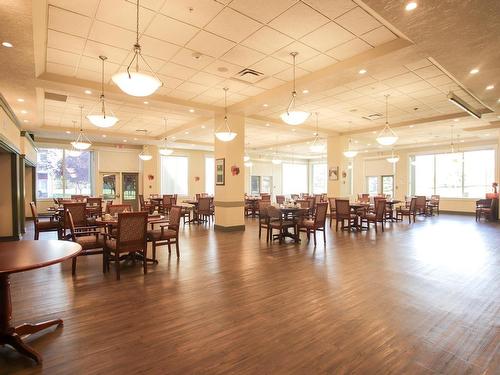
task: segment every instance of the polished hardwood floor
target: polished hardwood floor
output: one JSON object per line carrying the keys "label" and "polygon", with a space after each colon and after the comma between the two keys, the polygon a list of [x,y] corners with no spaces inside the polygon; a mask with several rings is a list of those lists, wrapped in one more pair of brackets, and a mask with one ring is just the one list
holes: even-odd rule
{"label": "polished hardwood floor", "polygon": [[[248,219],[246,232],[222,233],[194,225],[183,229],[180,236],[181,258],[169,257],[165,248],[159,248],[159,265],[149,267],[149,273],[144,277],[140,264],[123,267],[121,281],[116,281],[114,272],[102,274],[100,257],[79,258],[76,278],[71,278],[71,262],[12,276],[13,323],[64,318],[64,328],[48,330],[27,340],[44,358],[43,366],[36,366],[7,347],[0,348],[0,374],[351,374],[498,374],[500,370],[500,225],[475,222],[473,217],[442,214],[438,217],[417,219],[417,224],[389,223],[386,231],[354,233],[327,231],[327,246],[319,240],[317,248],[306,242],[267,245],[265,239],[258,240],[256,219]],[[52,234],[42,234],[40,238],[51,238]]]}

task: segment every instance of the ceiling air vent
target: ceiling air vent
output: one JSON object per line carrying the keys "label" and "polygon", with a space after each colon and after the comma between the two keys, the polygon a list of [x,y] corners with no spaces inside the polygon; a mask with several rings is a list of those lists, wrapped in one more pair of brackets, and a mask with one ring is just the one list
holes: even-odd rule
{"label": "ceiling air vent", "polygon": [[249,68],[245,68],[236,74],[232,79],[233,79],[247,83],[255,83],[261,80],[265,77],[263,73]]}
{"label": "ceiling air vent", "polygon": [[363,119],[371,121],[377,120],[383,118],[383,115],[379,113],[374,113],[376,114],[372,114],[365,116],[362,117]]}
{"label": "ceiling air vent", "polygon": [[45,92],[45,99],[48,100],[56,101],[61,102],[66,102],[67,100],[67,95],[63,95],[49,92]]}

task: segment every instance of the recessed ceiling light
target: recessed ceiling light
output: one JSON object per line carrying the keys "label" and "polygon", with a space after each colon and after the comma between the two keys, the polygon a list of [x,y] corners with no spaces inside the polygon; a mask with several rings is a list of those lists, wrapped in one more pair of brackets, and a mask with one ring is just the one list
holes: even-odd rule
{"label": "recessed ceiling light", "polygon": [[190,113],[194,113],[196,111],[193,109],[189,109],[189,110]]}
{"label": "recessed ceiling light", "polygon": [[149,104],[149,102],[147,101],[142,102],[145,104]]}
{"label": "recessed ceiling light", "polygon": [[470,70],[470,74],[476,74],[480,71],[479,70],[478,68],[474,68]]}
{"label": "recessed ceiling light", "polygon": [[104,134],[103,133],[102,137],[105,138],[108,136]]}
{"label": "recessed ceiling light", "polygon": [[409,128],[413,128],[415,126],[413,125],[409,125]]}
{"label": "recessed ceiling light", "polygon": [[309,90],[305,89],[301,92],[304,94],[308,94],[309,92]]}
{"label": "recessed ceiling light", "polygon": [[85,90],[84,93],[88,95],[92,94],[92,91],[90,90]]}
{"label": "recessed ceiling light", "polygon": [[268,127],[271,125],[268,123],[267,122],[265,126]]}
{"label": "recessed ceiling light", "polygon": [[355,140],[354,143],[357,144],[360,142],[357,140]]}
{"label": "recessed ceiling light", "polygon": [[292,128],[291,131],[294,132],[297,130],[294,128]]}
{"label": "recessed ceiling light", "polygon": [[270,105],[266,104],[263,104],[263,107],[268,107]]}
{"label": "recessed ceiling light", "polygon": [[185,131],[184,134],[188,135],[189,133],[189,131]]}
{"label": "recessed ceiling light", "polygon": [[26,110],[21,110],[20,112],[23,114],[27,114],[29,112]]}
{"label": "recessed ceiling light", "polygon": [[489,137],[491,135],[488,133],[484,135],[487,137]]}
{"label": "recessed ceiling light", "polygon": [[454,122],[459,122],[461,120],[459,119],[454,119]]}
{"label": "recessed ceiling light", "polygon": [[9,48],[11,48],[14,46],[9,42],[4,41],[3,43],[2,41],[2,46]]}
{"label": "recessed ceiling light", "polygon": [[361,71],[360,69],[358,73],[360,74],[364,74],[368,71],[365,69],[361,69]]}
{"label": "recessed ceiling light", "polygon": [[137,141],[139,139],[135,137],[135,138],[132,139],[135,141]]}
{"label": "recessed ceiling light", "polygon": [[128,141],[125,139],[122,141],[125,143]]}
{"label": "recessed ceiling light", "polygon": [[407,3],[405,7],[406,12],[407,11],[411,11],[417,8],[417,6],[418,6],[416,2],[412,1],[412,2]]}
{"label": "recessed ceiling light", "polygon": [[464,143],[464,140],[460,140],[460,143]]}
{"label": "recessed ceiling light", "polygon": [[372,134],[376,134],[377,132],[376,131],[372,131]]}
{"label": "recessed ceiling light", "polygon": [[24,123],[28,123],[29,121],[26,119],[23,120]]}
{"label": "recessed ceiling light", "polygon": [[494,85],[488,85],[486,88],[486,90],[490,90],[494,89]]}
{"label": "recessed ceiling light", "polygon": [[68,134],[71,134],[71,131],[67,131],[64,133]]}
{"label": "recessed ceiling light", "polygon": [[367,146],[371,146],[370,142],[369,144],[368,142]]}
{"label": "recessed ceiling light", "polygon": [[174,136],[170,138],[175,139],[177,138]]}
{"label": "recessed ceiling light", "polygon": [[207,127],[204,125],[202,125],[201,128],[204,129]]}
{"label": "recessed ceiling light", "polygon": [[17,101],[19,102],[23,102],[26,101],[22,98],[18,98]]}

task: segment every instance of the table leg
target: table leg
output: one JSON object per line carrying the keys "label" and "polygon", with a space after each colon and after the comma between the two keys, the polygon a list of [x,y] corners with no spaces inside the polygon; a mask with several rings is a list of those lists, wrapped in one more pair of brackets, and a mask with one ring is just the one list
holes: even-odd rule
{"label": "table leg", "polygon": [[10,345],[21,354],[30,358],[38,364],[42,363],[42,358],[40,354],[22,341],[22,336],[33,334],[55,325],[61,326],[64,322],[60,319],[56,319],[36,324],[25,323],[17,327],[12,327],[10,323],[12,315],[12,308],[10,292],[10,283],[8,275],[0,275],[0,345]]}

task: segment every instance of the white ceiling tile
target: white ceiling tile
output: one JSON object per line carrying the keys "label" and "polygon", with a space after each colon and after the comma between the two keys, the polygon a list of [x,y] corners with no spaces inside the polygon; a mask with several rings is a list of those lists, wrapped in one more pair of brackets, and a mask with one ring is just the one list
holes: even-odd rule
{"label": "white ceiling tile", "polygon": [[177,53],[181,49],[177,45],[159,40],[145,35],[143,35],[140,40],[141,47],[143,55],[152,56],[159,59],[168,60]]}
{"label": "white ceiling tile", "polygon": [[91,17],[94,15],[97,6],[100,0],[73,1],[75,0],[49,0],[49,5],[53,5],[79,14]]}
{"label": "white ceiling tile", "polygon": [[198,28],[158,13],[146,30],[145,34],[162,40],[180,45],[185,45],[199,30]]}
{"label": "white ceiling tile", "polygon": [[329,22],[318,29],[307,35],[300,40],[307,45],[324,52],[352,39],[357,37],[345,29],[333,22]]}
{"label": "white ceiling tile", "polygon": [[186,80],[193,76],[195,73],[196,75],[196,70],[170,62],[168,62],[160,69],[159,73],[172,77],[174,77],[182,80]]}
{"label": "white ceiling tile", "polygon": [[396,76],[403,74],[408,73],[408,69],[403,66],[396,66],[394,67],[386,67],[382,70],[377,72],[369,72],[370,75],[378,80],[383,80]]}
{"label": "white ceiling tile", "polygon": [[197,94],[193,92],[188,92],[175,89],[176,90],[172,90],[169,95],[171,97],[179,98],[180,99],[189,100],[197,96]]}
{"label": "white ceiling tile", "polygon": [[404,74],[393,77],[389,79],[384,80],[383,83],[391,87],[398,87],[410,84],[421,81],[421,80],[418,76],[411,72],[409,72]]}
{"label": "white ceiling tile", "polygon": [[49,61],[46,65],[46,70],[48,73],[52,73],[57,74],[68,76],[73,76],[75,72],[75,68],[70,66],[55,63],[51,63]]}
{"label": "white ceiling tile", "polygon": [[416,74],[422,78],[427,79],[436,77],[442,75],[443,73],[440,69],[433,65],[426,67],[417,69],[413,71]]}
{"label": "white ceiling tile", "polygon": [[283,71],[289,68],[290,64],[269,56],[253,65],[249,67],[262,73],[267,76],[270,76]]}
{"label": "white ceiling tile", "polygon": [[404,65],[408,68],[408,69],[413,71],[414,70],[429,66],[433,65],[432,64],[427,58],[425,58],[412,63]]}
{"label": "white ceiling tile", "polygon": [[217,60],[211,64],[204,69],[204,71],[218,76],[228,78],[234,76],[244,68],[241,66],[232,64],[224,61]]}
{"label": "white ceiling tile", "polygon": [[198,27],[203,27],[219,13],[223,9],[223,5],[213,0],[196,0],[196,2],[189,0],[177,0],[173,1],[167,0],[161,11],[161,13],[176,19]]}
{"label": "white ceiling tile", "polygon": [[419,81],[421,82],[416,82],[411,84],[398,87],[398,90],[404,93],[412,93],[421,90],[432,88],[432,86],[428,83],[424,81]]}
{"label": "white ceiling tile", "polygon": [[185,81],[182,80],[177,78],[176,78],[160,74],[158,74],[159,79],[160,78],[163,83],[163,87],[166,91],[170,91],[172,89],[176,88]]}
{"label": "white ceiling tile", "polygon": [[100,82],[101,80],[101,73],[84,69],[78,69],[76,76],[79,79],[87,80],[89,81]]}
{"label": "white ceiling tile", "polygon": [[254,86],[248,86],[248,87],[240,91],[241,94],[249,96],[255,96],[260,94],[264,92],[265,90],[261,88]]}
{"label": "white ceiling tile", "polygon": [[134,32],[127,30],[99,21],[95,21],[92,26],[90,32],[89,39],[95,41],[121,48],[131,51],[136,39],[136,36]]}
{"label": "white ceiling tile", "polygon": [[85,46],[83,53],[86,56],[97,58],[102,55],[107,57],[107,62],[112,62],[121,64],[128,54],[130,52],[127,50],[118,48],[106,45],[96,42],[88,40]]}
{"label": "white ceiling tile", "polygon": [[447,84],[452,84],[453,82],[451,78],[444,74],[431,78],[427,79],[427,83],[428,82],[434,86],[439,86]]}
{"label": "white ceiling tile", "polygon": [[214,58],[206,55],[194,55],[198,57],[194,57],[193,55],[196,52],[185,48],[182,48],[171,60],[171,62],[186,66],[198,70],[202,69],[214,61]]}
{"label": "white ceiling tile", "polygon": [[368,50],[372,48],[372,47],[360,39],[358,38],[347,42],[330,50],[326,52],[329,56],[333,57],[338,60],[345,60],[351,57],[359,54]]}
{"label": "white ceiling tile", "polygon": [[[136,5],[124,0],[106,0],[100,2],[96,15],[96,19],[104,22],[136,32]],[[142,33],[150,22],[155,13],[150,10],[142,7],[140,7],[140,16],[139,31]]]}
{"label": "white ceiling tile", "polygon": [[[86,56],[82,56],[78,65],[79,69],[84,69],[92,71],[101,72],[102,66],[102,60]],[[107,61],[105,63],[105,82],[120,68],[120,65]]]}
{"label": "white ceiling tile", "polygon": [[367,33],[362,35],[361,38],[368,43],[373,46],[377,46],[388,42],[396,39],[398,37],[383,25]]}
{"label": "white ceiling tile", "polygon": [[301,68],[304,69],[311,71],[314,71],[319,70],[328,66],[334,65],[337,61],[337,60],[324,54],[321,54],[303,62],[297,65]]}
{"label": "white ceiling tile", "polygon": [[359,7],[357,7],[339,17],[335,19],[335,22],[342,26],[351,32],[359,36],[368,32],[369,31],[381,26],[380,22],[373,17],[365,11]]}
{"label": "white ceiling tile", "polygon": [[[165,61],[161,59],[156,58],[143,53],[143,56],[147,63],[147,65],[146,65],[142,59],[139,59],[139,70],[142,71],[147,72],[150,70],[147,66],[148,64],[155,73],[161,69],[165,63]],[[122,70],[124,71],[127,67],[131,61],[134,55],[135,54],[131,51],[125,60],[122,66]],[[135,64],[132,66],[135,67]]]}
{"label": "white ceiling tile", "polygon": [[193,98],[192,100],[199,103],[207,104],[211,104],[218,100],[219,99],[214,99],[213,97],[206,95],[201,94]]}
{"label": "white ceiling tile", "polygon": [[51,30],[48,30],[47,39],[47,46],[50,47],[75,53],[81,54],[84,48],[85,44],[85,39],[67,34]]}
{"label": "white ceiling tile", "polygon": [[[274,75],[274,77],[285,81],[291,81],[293,77],[293,68],[291,67],[279,73]],[[297,67],[296,70],[296,77],[298,78],[303,76],[309,73],[309,71]]]}
{"label": "white ceiling tile", "polygon": [[187,47],[200,52],[208,55],[214,57],[218,58],[225,53],[230,49],[235,46],[235,43],[223,38],[205,31],[200,31],[187,45]]}
{"label": "white ceiling tile", "polygon": [[87,37],[91,23],[91,18],[75,13],[51,6],[49,6],[48,24],[48,28],[54,30],[59,31],[73,35],[83,37]]}
{"label": "white ceiling tile", "polygon": [[289,54],[292,52],[298,52],[296,59],[297,64],[310,59],[320,54],[320,52],[300,42],[293,42],[292,44],[288,45],[282,49],[277,52],[273,54],[273,56],[283,61],[291,64],[293,61],[292,56]]}
{"label": "white ceiling tile", "polygon": [[283,85],[285,83],[287,83],[285,81],[278,79],[274,77],[268,77],[256,83],[256,86],[259,87],[266,89],[271,89],[275,87]]}
{"label": "white ceiling tile", "polygon": [[191,80],[190,81],[195,83],[204,85],[210,87],[218,84],[224,80],[224,78],[208,73],[204,72],[199,72],[189,79]]}
{"label": "white ceiling tile", "polygon": [[301,2],[298,3],[276,18],[269,23],[270,26],[279,31],[284,33],[289,36],[297,39],[313,31],[326,23],[330,20],[313,9]]}
{"label": "white ceiling tile", "polygon": [[246,39],[241,43],[241,44],[267,54],[271,54],[280,49],[293,42],[293,39],[277,31],[270,28],[271,27],[264,26]]}
{"label": "white ceiling tile", "polygon": [[206,30],[235,42],[240,42],[259,29],[262,25],[248,17],[229,8],[225,8],[204,28]]}
{"label": "white ceiling tile", "polygon": [[323,14],[333,20],[357,6],[353,1],[349,0],[303,0],[303,1]]}
{"label": "white ceiling tile", "polygon": [[242,66],[247,67],[264,58],[266,56],[259,52],[249,48],[239,45],[237,45],[232,49],[225,54],[219,59],[229,62],[233,64]]}
{"label": "white ceiling tile", "polygon": [[71,66],[74,68],[76,67],[80,59],[80,55],[51,48],[47,48],[47,61],[49,62],[66,65]]}
{"label": "white ceiling tile", "polygon": [[274,18],[276,17],[293,5],[298,0],[254,0],[250,1],[246,0],[234,0],[230,3],[230,7],[254,19],[266,24]]}
{"label": "white ceiling tile", "polygon": [[198,95],[202,93],[208,89],[208,87],[206,86],[191,82],[185,82],[183,83],[177,87],[177,89],[186,92],[192,92],[197,94]]}

